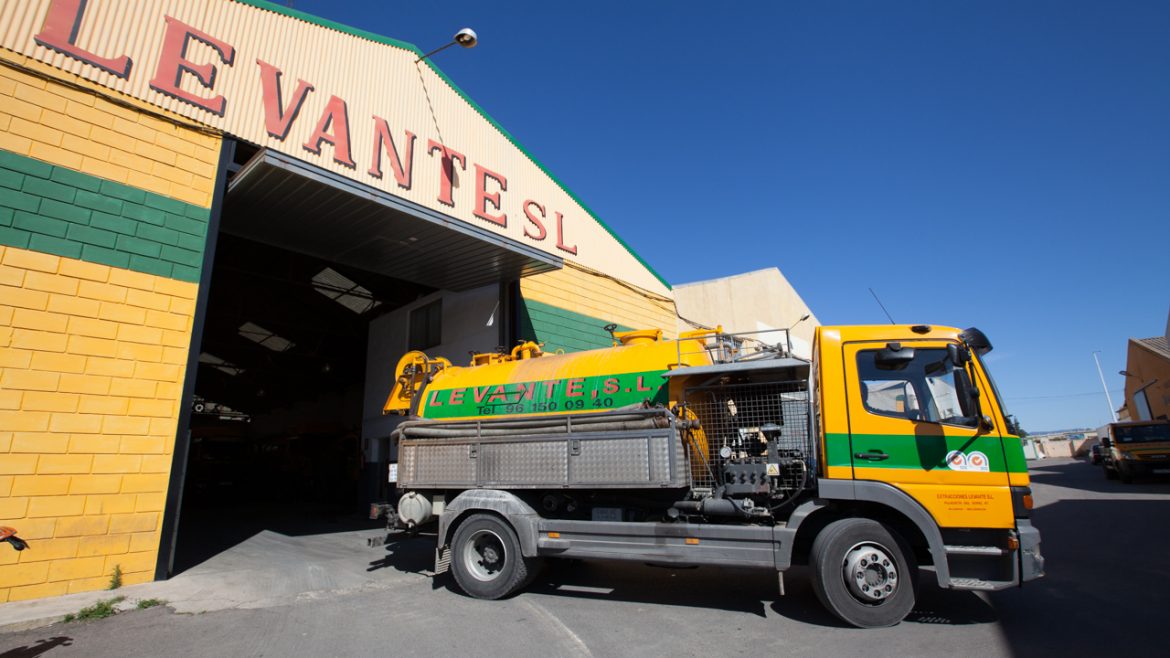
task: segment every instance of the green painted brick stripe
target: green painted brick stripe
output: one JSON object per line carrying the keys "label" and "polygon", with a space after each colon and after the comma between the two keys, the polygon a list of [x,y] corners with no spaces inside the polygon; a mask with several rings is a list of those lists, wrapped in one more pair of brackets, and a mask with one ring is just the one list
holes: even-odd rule
{"label": "green painted brick stripe", "polygon": [[0,194],[0,244],[192,282],[199,282],[209,217],[208,209],[6,151],[0,150],[0,186],[5,188]]}
{"label": "green painted brick stripe", "polygon": [[[436,65],[433,59],[429,58],[423,61],[472,108],[533,163],[543,173],[567,194],[597,223],[653,276],[670,291],[671,285],[618,235],[588,206],[572,191],[555,176],[510,133],[473,100]],[[372,42],[387,45],[408,51],[420,57],[424,54],[417,46],[406,42],[379,35],[342,24],[265,0],[234,0],[241,4],[247,5],[362,38]]]}
{"label": "green painted brick stripe", "polygon": [[[948,468],[946,458],[951,451],[959,450],[968,455],[977,451],[987,456],[990,472],[1027,473],[1018,439],[1002,439],[996,436],[982,435],[975,438],[934,435],[854,434],[831,433],[826,435],[827,453],[827,465],[846,467],[853,465],[877,468],[943,470]],[[883,461],[868,461],[858,460],[855,464],[851,452],[866,452],[872,450],[880,450],[889,456]],[[1005,454],[1018,450],[1020,459],[1005,459]]]}
{"label": "green painted brick stripe", "polygon": [[420,415],[429,418],[454,418],[587,411],[603,411],[641,403],[648,400],[653,404],[665,404],[668,400],[668,386],[663,376],[665,369],[643,372],[612,374],[585,377],[427,390],[425,408]]}
{"label": "green painted brick stripe", "polygon": [[[612,340],[603,327],[612,321],[586,315],[533,300],[522,300],[519,333],[519,338],[544,343],[544,350],[550,352],[558,350],[573,352],[612,346]],[[631,329],[619,324],[618,331],[625,331]]]}

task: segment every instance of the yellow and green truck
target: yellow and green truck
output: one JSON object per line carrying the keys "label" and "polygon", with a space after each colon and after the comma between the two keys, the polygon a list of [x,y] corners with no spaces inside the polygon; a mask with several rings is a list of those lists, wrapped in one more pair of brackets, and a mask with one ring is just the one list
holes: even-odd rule
{"label": "yellow and green truck", "polygon": [[1106,479],[1118,479],[1129,484],[1137,477],[1156,475],[1170,475],[1170,421],[1162,420],[1119,422],[1107,424],[1098,430],[1098,439],[1102,448],[1101,463]]}
{"label": "yellow and green truck", "polygon": [[793,565],[808,565],[817,598],[841,620],[861,628],[899,623],[914,607],[920,565],[945,589],[1001,590],[1044,575],[1038,532],[1030,522],[1032,498],[1018,427],[1008,415],[981,358],[992,346],[982,331],[923,325],[820,326],[810,360],[792,357],[785,341],[702,329],[665,341],[657,329],[614,333],[614,347],[570,354],[547,354],[530,342],[506,352],[476,354],[465,368],[415,352],[402,357],[385,411],[409,416],[394,432],[398,460],[390,468],[401,498],[373,509],[399,531],[436,527],[436,574],[450,569],[461,589],[477,598],[498,599],[526,586],[546,558],[610,559],[659,564],[762,568],[781,574]]}

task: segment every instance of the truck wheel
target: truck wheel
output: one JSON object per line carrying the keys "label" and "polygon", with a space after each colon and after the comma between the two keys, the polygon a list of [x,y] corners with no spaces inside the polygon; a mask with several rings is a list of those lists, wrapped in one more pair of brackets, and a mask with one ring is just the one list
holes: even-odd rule
{"label": "truck wheel", "polygon": [[899,623],[914,607],[917,566],[913,553],[886,526],[868,519],[851,518],[835,521],[822,530],[814,540],[810,562],[813,586],[818,598],[828,610],[847,623],[862,628],[886,627]]}
{"label": "truck wheel", "polygon": [[475,598],[492,600],[504,597],[527,584],[535,573],[537,559],[524,557],[517,537],[513,529],[500,518],[489,514],[475,514],[464,521],[456,530],[452,543],[452,569],[456,582],[465,593]]}
{"label": "truck wheel", "polygon": [[1119,467],[1119,474],[1120,480],[1124,483],[1129,484],[1134,481],[1134,475],[1132,469],[1128,467],[1123,463]]}

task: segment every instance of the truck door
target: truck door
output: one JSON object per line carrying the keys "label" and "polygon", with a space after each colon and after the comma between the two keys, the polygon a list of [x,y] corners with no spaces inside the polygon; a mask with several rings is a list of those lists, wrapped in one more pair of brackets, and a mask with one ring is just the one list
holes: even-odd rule
{"label": "truck door", "polygon": [[[982,426],[974,414],[964,415],[960,402],[965,382],[948,357],[946,341],[906,341],[902,343],[853,342],[842,345],[853,473],[855,479],[886,482],[904,491],[930,511],[941,527],[972,528],[1013,528],[1014,522],[1007,467],[1000,428]],[[988,400],[991,392],[982,391]]]}

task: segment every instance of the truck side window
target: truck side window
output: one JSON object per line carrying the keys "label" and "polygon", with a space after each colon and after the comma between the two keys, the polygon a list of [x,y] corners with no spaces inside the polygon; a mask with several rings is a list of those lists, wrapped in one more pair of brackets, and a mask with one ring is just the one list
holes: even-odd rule
{"label": "truck side window", "polygon": [[858,375],[861,397],[867,411],[876,415],[889,416],[910,420],[976,427],[977,419],[964,416],[960,408],[958,387],[953,366],[947,357],[947,350],[940,348],[918,348],[912,361],[901,370],[881,370],[875,366],[875,357],[879,350],[863,350],[858,352]]}

